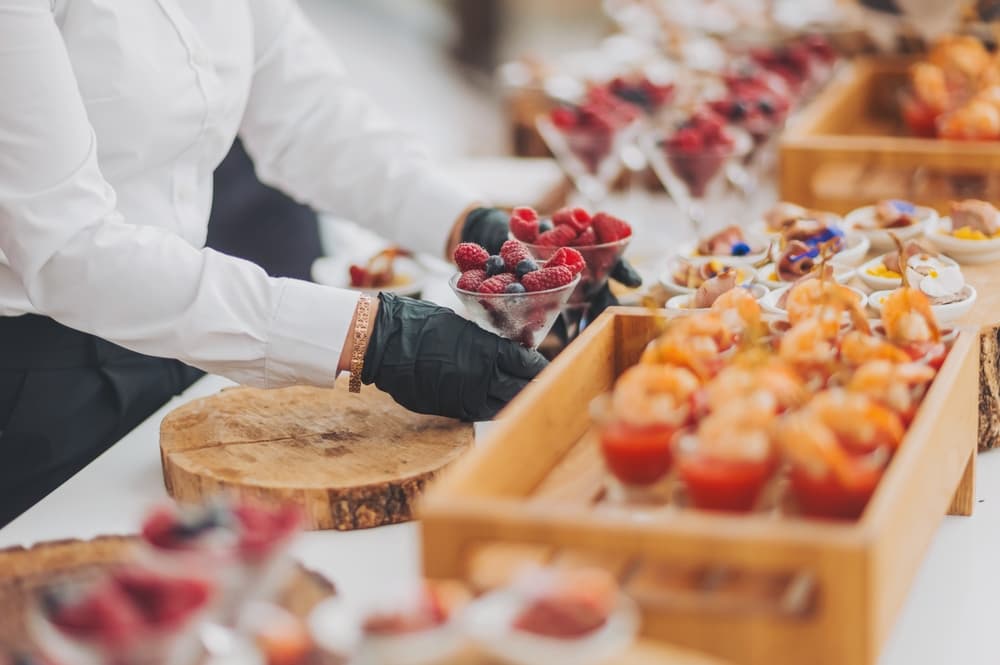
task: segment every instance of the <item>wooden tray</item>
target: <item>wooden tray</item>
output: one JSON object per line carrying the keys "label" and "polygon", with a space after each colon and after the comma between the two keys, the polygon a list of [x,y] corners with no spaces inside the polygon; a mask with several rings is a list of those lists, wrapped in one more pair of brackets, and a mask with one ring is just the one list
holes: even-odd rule
{"label": "wooden tray", "polygon": [[[95,577],[109,568],[130,561],[137,542],[136,537],[118,536],[105,536],[86,541],[78,540],[53,541],[41,543],[30,548],[13,548],[0,550],[0,646],[26,651],[33,650],[25,623],[26,612],[37,592],[61,578],[84,579]],[[325,577],[300,566],[279,599],[280,604],[297,616],[304,619],[316,604],[335,593],[334,587]]]}
{"label": "wooden tray", "polygon": [[645,515],[595,502],[603,487],[604,472],[586,409],[590,399],[609,389],[618,374],[637,361],[646,343],[656,334],[655,317],[646,311],[615,308],[596,321],[505,411],[489,436],[434,485],[422,501],[423,561],[428,577],[464,579],[481,588],[503,582],[516,567],[530,562],[587,563],[609,568],[644,609],[644,634],[744,664],[803,663],[826,665],[874,663],[943,514],[971,514],[976,445],[978,348],[975,334],[961,333],[861,520],[851,524],[764,515],[730,516],[676,508]]}
{"label": "wooden tray", "polygon": [[376,388],[364,387],[359,395],[348,393],[345,382],[334,389],[295,387],[277,390],[234,388],[181,406],[162,420],[160,441],[164,480],[168,493],[180,502],[200,503],[212,495],[222,492],[244,495],[265,502],[293,502],[303,507],[308,528],[349,530],[412,520],[412,502],[431,478],[473,444],[472,424],[411,413]]}
{"label": "wooden tray", "polygon": [[906,70],[910,61],[899,59],[861,59],[845,69],[786,129],[780,145],[780,168],[779,185],[782,198],[807,206],[844,213],[883,198],[909,198],[945,211],[950,200],[968,198],[1000,200],[1000,142],[966,142],[908,136],[898,111],[897,96],[906,81]]}

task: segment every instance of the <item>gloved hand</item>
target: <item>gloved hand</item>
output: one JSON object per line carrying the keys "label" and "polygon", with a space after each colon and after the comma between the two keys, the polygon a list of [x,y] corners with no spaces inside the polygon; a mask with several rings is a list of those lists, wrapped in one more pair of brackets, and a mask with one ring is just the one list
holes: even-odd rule
{"label": "gloved hand", "polygon": [[[467,215],[461,234],[461,242],[476,242],[492,254],[498,254],[502,245],[509,237],[509,214],[501,210],[493,208],[476,208]],[[618,300],[612,293],[610,287],[606,284],[589,297],[587,319],[591,321],[608,307],[618,304]],[[620,259],[610,273],[611,278],[630,288],[636,288],[642,285],[642,279],[638,272],[624,259]]]}
{"label": "gloved hand", "polygon": [[382,293],[378,296],[380,303],[372,328],[361,377],[364,384],[373,384],[391,395],[398,403],[415,412],[452,417],[468,421],[490,419],[548,364],[539,353],[482,329],[448,309],[423,301]]}

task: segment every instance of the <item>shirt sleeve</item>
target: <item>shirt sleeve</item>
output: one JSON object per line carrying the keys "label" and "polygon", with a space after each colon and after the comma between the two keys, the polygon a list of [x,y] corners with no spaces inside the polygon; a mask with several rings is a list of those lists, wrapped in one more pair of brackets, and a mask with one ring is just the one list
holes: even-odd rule
{"label": "shirt sleeve", "polygon": [[177,358],[202,369],[251,385],[274,386],[296,383],[332,384],[357,297],[354,293],[291,280],[271,279],[255,265],[208,250],[199,250],[155,223],[170,211],[150,209],[148,220],[124,220],[117,209],[115,192],[102,176],[97,159],[97,139],[88,121],[65,46],[53,18],[49,0],[0,0],[0,181],[0,247],[35,310],[73,328],[88,332],[142,353]]}
{"label": "shirt sleeve", "polygon": [[260,178],[318,209],[329,211],[360,223],[407,248],[440,256],[455,219],[477,198],[435,169],[419,143],[412,137],[399,130],[368,97],[348,81],[343,66],[301,12],[295,0],[250,0],[255,26],[255,74],[240,133],[254,161]]}

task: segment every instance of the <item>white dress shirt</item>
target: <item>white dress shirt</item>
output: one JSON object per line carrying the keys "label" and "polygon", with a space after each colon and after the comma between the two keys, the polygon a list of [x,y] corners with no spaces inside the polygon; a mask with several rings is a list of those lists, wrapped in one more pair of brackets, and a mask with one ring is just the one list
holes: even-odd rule
{"label": "white dress shirt", "polygon": [[345,78],[344,70],[292,0],[0,0],[0,316],[38,313],[142,353],[173,358],[250,385],[332,384],[356,302],[356,293],[288,279],[271,279],[255,265],[203,248],[212,195],[212,174],[239,132],[262,180],[315,207],[351,218],[411,249],[441,253],[449,227],[474,197],[437,174],[415,143],[400,132]]}

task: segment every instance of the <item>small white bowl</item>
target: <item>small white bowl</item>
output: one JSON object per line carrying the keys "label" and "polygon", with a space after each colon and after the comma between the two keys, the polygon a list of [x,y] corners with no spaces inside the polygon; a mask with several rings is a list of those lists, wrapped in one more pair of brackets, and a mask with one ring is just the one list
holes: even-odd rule
{"label": "small white bowl", "polygon": [[[665,303],[665,308],[672,316],[684,316],[709,311],[710,308],[695,308],[691,307],[691,302],[694,297],[694,293],[680,294],[672,297]],[[755,284],[749,287],[754,298],[759,301],[766,297],[768,290],[760,284]]]}
{"label": "small white bowl", "polygon": [[[778,279],[772,279],[772,276],[776,276],[776,264],[772,263],[759,268],[756,272],[755,282],[762,285],[771,290],[786,288],[793,283]],[[833,259],[830,264],[833,268],[834,278],[837,282],[843,284],[849,281],[853,278],[856,272],[854,268],[840,263]]]}
{"label": "small white bowl", "polygon": [[[671,295],[681,295],[694,293],[697,289],[678,284],[674,281],[673,276],[682,261],[698,265],[706,261],[689,261],[676,256],[669,260],[665,269],[660,275],[658,280],[661,286]],[[738,278],[741,284],[751,283],[754,279],[754,270],[747,266],[730,266],[737,270]]]}
{"label": "small white bowl", "polygon": [[882,229],[867,229],[861,223],[874,217],[875,205],[869,205],[854,210],[846,215],[844,221],[846,231],[861,233],[869,238],[872,250],[884,252],[890,251],[895,248],[895,243],[889,233],[894,234],[904,242],[918,238],[928,232],[929,227],[939,216],[934,209],[923,206],[916,206],[919,222],[910,226],[886,230]]}
{"label": "small white bowl", "polygon": [[677,253],[681,258],[692,261],[705,261],[714,260],[726,265],[743,265],[757,263],[766,256],[770,246],[770,239],[753,236],[747,236],[746,241],[753,248],[751,252],[743,256],[721,255],[702,255],[697,253],[698,242],[691,242],[681,245]]}
{"label": "small white bowl", "polygon": [[[951,323],[958,320],[970,311],[977,299],[977,292],[973,286],[966,284],[968,296],[963,300],[943,305],[932,305],[931,308],[939,324]],[[868,306],[881,316],[883,301],[894,289],[873,292],[868,298]]]}
{"label": "small white bowl", "polygon": [[[773,315],[784,318],[787,316],[786,310],[778,306],[778,303],[782,297],[791,287],[786,286],[782,288],[770,291],[760,300],[761,307],[766,312]],[[858,289],[851,287],[847,287],[859,296],[859,304],[863,310],[868,301],[868,296]]]}
{"label": "small white bowl", "polygon": [[413,297],[418,297],[422,291],[426,277],[426,272],[418,263],[407,257],[400,257],[395,259],[394,268],[398,277],[404,278],[405,282],[396,286],[390,286],[379,288],[362,288],[350,286],[349,263],[330,257],[324,257],[316,258],[311,268],[311,274],[314,281],[323,285],[359,291],[373,296],[381,292],[393,293],[400,296]]}
{"label": "small white bowl", "polygon": [[841,251],[835,254],[831,259],[832,263],[853,267],[857,267],[864,259],[870,249],[871,245],[870,239],[865,234],[852,231],[845,234],[845,248]]}
{"label": "small white bowl", "polygon": [[609,661],[629,647],[636,639],[640,622],[638,610],[634,602],[623,594],[619,595],[617,606],[604,625],[591,633],[578,638],[564,639],[536,635],[512,628],[514,621],[523,608],[523,600],[517,592],[509,589],[502,589],[483,596],[471,604],[463,614],[462,621],[466,634],[494,659],[509,665],[596,665]]}
{"label": "small white bowl", "polygon": [[961,264],[982,264],[1000,261],[1000,238],[995,238],[983,240],[972,240],[957,238],[952,235],[952,223],[950,217],[944,217],[935,220],[928,230],[928,239],[935,247]]}
{"label": "small white bowl", "polygon": [[[887,254],[883,254],[865,263],[857,269],[857,275],[865,284],[869,288],[874,291],[891,290],[901,287],[902,282],[901,278],[892,278],[880,277],[872,274],[868,271],[874,269],[883,264],[884,259]],[[954,260],[949,257],[942,255],[937,258],[953,265],[959,265]]]}

